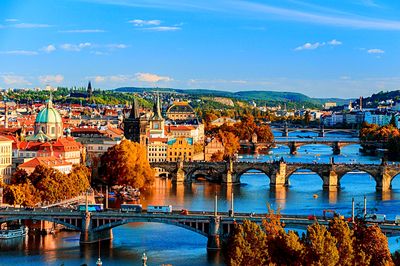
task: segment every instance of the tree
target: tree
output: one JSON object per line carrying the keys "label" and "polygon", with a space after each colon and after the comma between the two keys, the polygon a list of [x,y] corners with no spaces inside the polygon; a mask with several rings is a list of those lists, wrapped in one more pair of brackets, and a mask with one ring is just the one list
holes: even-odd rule
{"label": "tree", "polygon": [[90,169],[83,165],[74,165],[74,166],[72,170],[69,174],[68,176],[70,180],[74,185],[74,194],[78,194],[87,191],[87,190],[90,186],[89,180],[91,175],[91,173]]}
{"label": "tree", "polygon": [[211,161],[214,162],[223,161],[224,157],[224,153],[222,151],[218,150],[218,151],[212,154],[211,157]]}
{"label": "tree", "polygon": [[337,242],[337,247],[339,254],[339,265],[348,266],[355,264],[355,256],[353,247],[355,239],[354,238],[353,231],[349,228],[348,223],[339,217],[335,217],[332,221],[330,221],[329,227],[329,231],[332,235],[332,236],[336,238]]}
{"label": "tree", "polygon": [[[360,265],[367,265],[384,266],[394,265],[388,245],[388,241],[386,237],[382,232],[379,226],[375,225],[371,226],[367,226],[364,224],[357,224],[355,229],[356,243],[355,248],[356,246],[355,254],[357,254],[356,261],[360,263]],[[361,264],[361,262],[364,263],[366,264]]]}
{"label": "tree", "polygon": [[224,157],[231,157],[239,150],[240,146],[239,137],[237,137],[234,133],[230,132],[219,131],[218,136],[217,136],[220,142],[221,141],[224,147]]}
{"label": "tree", "polygon": [[337,241],[326,228],[325,226],[316,223],[308,227],[307,234],[305,242],[306,250],[306,254],[305,261],[307,265],[315,265],[334,266],[338,264],[339,258],[339,254],[338,250],[336,246]]}
{"label": "tree", "polygon": [[265,233],[260,227],[260,226],[253,222],[245,220],[242,225],[235,224],[234,231],[228,242],[227,264],[231,266],[237,266],[246,265],[251,266],[266,265],[268,257],[267,238]]}
{"label": "tree", "polygon": [[273,133],[268,125],[262,125],[258,127],[257,127],[256,131],[259,143],[260,142],[272,142],[274,139]]}
{"label": "tree", "polygon": [[18,168],[12,175],[11,179],[10,184],[18,184],[25,183],[28,179],[29,175],[28,174],[24,169],[20,169]]}
{"label": "tree", "polygon": [[107,150],[101,157],[102,176],[106,183],[111,186],[116,184],[121,185],[130,185],[137,188],[143,188],[149,185],[154,181],[155,173],[151,167],[147,159],[145,147],[137,143],[132,142],[128,140],[124,140],[119,144],[115,145]]}

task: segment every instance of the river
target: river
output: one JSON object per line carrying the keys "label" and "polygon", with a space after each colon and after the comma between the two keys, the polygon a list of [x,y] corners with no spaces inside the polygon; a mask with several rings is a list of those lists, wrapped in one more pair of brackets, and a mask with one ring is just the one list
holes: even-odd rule
{"label": "river", "polygon": [[[212,210],[215,191],[219,195],[218,206],[220,212],[229,210],[232,191],[234,195],[235,212],[267,212],[267,203],[274,209],[280,208],[283,214],[309,214],[322,215],[322,209],[332,209],[349,217],[351,210],[351,198],[355,198],[358,211],[361,211],[364,195],[367,199],[368,212],[385,213],[388,219],[394,219],[395,215],[400,214],[400,177],[395,178],[392,183],[392,191],[382,194],[375,192],[375,180],[366,173],[346,174],[341,181],[341,189],[337,192],[327,192],[322,190],[322,179],[315,174],[303,171],[293,174],[290,178],[290,187],[273,192],[269,188],[269,178],[261,173],[249,172],[243,175],[239,185],[226,185],[212,184],[205,181],[197,181],[190,184],[173,184],[168,180],[157,179],[155,186],[142,194],[142,204],[167,205],[171,204],[175,209],[204,210]],[[114,240],[101,243],[100,254],[104,265],[141,265],[141,257],[144,251],[147,255],[149,265],[223,265],[223,259],[220,254],[206,253],[206,238],[190,231],[170,225],[151,223],[133,223],[113,229]],[[97,245],[81,248],[79,244],[79,233],[71,232],[60,232],[55,235],[41,236],[31,236],[21,239],[0,242],[0,265],[83,265],[81,264],[94,265],[100,252]],[[298,148],[298,155],[289,155],[289,148],[282,146],[274,148],[271,155],[241,155],[238,160],[249,161],[268,161],[284,157],[286,161],[311,162],[329,162],[332,152],[331,148],[323,145],[309,145]],[[359,145],[350,145],[342,149],[341,155],[334,156],[335,162],[381,163],[379,158],[359,154]],[[312,133],[292,133],[291,139],[307,140],[303,137],[316,136]],[[391,251],[400,249],[397,238],[393,237],[389,239]],[[331,134],[326,139],[340,139],[349,138],[349,135],[337,135]]]}

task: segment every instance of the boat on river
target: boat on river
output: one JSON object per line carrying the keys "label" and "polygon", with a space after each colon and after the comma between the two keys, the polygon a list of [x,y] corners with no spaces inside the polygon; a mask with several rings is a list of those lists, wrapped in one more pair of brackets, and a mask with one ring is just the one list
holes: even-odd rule
{"label": "boat on river", "polygon": [[0,240],[3,239],[8,239],[20,237],[27,235],[28,231],[28,228],[24,226],[19,227],[21,228],[15,229],[10,229],[0,230]]}

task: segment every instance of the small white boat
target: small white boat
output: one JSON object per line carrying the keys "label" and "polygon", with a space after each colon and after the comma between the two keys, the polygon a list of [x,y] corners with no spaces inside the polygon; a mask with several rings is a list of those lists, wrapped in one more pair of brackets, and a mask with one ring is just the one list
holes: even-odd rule
{"label": "small white boat", "polygon": [[28,227],[22,226],[18,229],[12,229],[0,230],[0,240],[3,239],[8,239],[20,237],[27,235],[28,231]]}

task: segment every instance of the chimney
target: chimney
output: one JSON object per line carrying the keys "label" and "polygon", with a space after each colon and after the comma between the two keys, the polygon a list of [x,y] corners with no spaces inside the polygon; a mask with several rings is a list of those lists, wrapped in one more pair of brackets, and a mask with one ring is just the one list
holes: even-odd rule
{"label": "chimney", "polygon": [[360,104],[360,111],[364,110],[363,109],[363,98],[361,95],[359,99],[360,102],[359,106]]}

